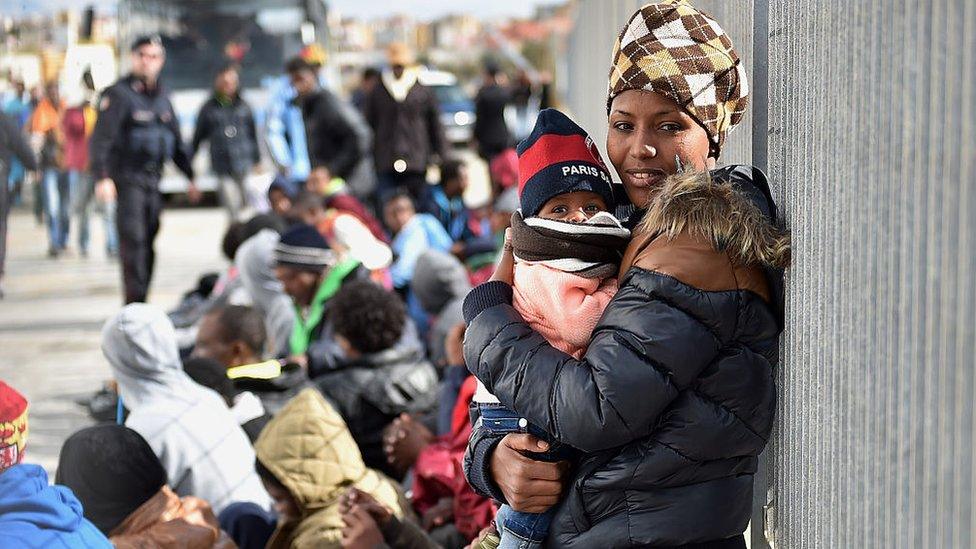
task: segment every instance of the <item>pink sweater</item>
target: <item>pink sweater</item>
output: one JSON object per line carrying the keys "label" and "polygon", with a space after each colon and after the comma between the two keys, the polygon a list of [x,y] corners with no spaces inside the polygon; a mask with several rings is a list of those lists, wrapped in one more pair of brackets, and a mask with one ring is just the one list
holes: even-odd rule
{"label": "pink sweater", "polygon": [[554,269],[545,265],[523,261],[515,264],[513,286],[514,294],[513,305],[531,327],[541,335],[553,346],[577,358],[584,354],[591,340],[592,332],[606,307],[617,291],[617,281],[612,276],[604,279],[588,278]]}

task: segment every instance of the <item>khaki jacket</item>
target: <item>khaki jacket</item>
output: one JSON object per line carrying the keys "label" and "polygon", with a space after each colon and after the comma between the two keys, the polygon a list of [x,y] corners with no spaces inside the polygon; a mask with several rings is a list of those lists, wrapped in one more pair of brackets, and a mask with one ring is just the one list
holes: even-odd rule
{"label": "khaki jacket", "polygon": [[400,519],[408,505],[396,485],[388,478],[364,465],[360,452],[342,418],[316,389],[306,389],[293,398],[266,426],[255,444],[255,452],[258,459],[292,494],[302,511],[302,519],[279,525],[268,544],[268,549],[340,548],[343,524],[338,505],[339,498],[351,485],[370,494]]}

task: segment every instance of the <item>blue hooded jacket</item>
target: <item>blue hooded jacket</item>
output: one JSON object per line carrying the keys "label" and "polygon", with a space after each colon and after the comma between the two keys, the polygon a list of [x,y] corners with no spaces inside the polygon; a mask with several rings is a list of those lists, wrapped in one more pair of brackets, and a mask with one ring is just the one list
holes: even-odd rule
{"label": "blue hooded jacket", "polygon": [[49,486],[46,472],[40,466],[31,464],[18,464],[0,473],[0,548],[112,548],[111,542],[90,522],[84,518],[82,506],[70,489],[59,485]]}

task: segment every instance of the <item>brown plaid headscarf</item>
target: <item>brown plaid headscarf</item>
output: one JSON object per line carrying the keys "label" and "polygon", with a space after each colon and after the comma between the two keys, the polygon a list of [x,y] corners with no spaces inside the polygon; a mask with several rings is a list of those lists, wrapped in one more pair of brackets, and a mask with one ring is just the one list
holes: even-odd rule
{"label": "brown plaid headscarf", "polygon": [[727,132],[741,120],[747,104],[748,87],[746,73],[728,36],[711,16],[693,6],[686,0],[665,0],[659,3],[645,5],[632,16],[615,43],[609,77],[608,112],[613,99],[623,91],[639,89],[655,92],[674,100],[704,127],[709,136],[712,154],[717,157],[724,142]]}

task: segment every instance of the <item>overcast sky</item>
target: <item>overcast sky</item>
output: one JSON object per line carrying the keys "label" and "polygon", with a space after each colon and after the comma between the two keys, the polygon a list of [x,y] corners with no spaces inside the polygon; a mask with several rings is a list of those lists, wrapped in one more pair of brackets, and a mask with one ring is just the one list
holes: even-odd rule
{"label": "overcast sky", "polygon": [[[329,0],[330,5],[344,15],[370,18],[398,13],[405,13],[424,20],[435,18],[450,13],[468,13],[483,18],[492,18],[506,16],[527,16],[532,14],[535,6],[558,3],[565,0],[394,0]],[[2,11],[14,16],[40,11],[47,12],[66,7],[80,8],[95,3],[100,11],[110,4],[115,5],[115,0],[93,2],[82,0],[0,0],[4,7]]]}

